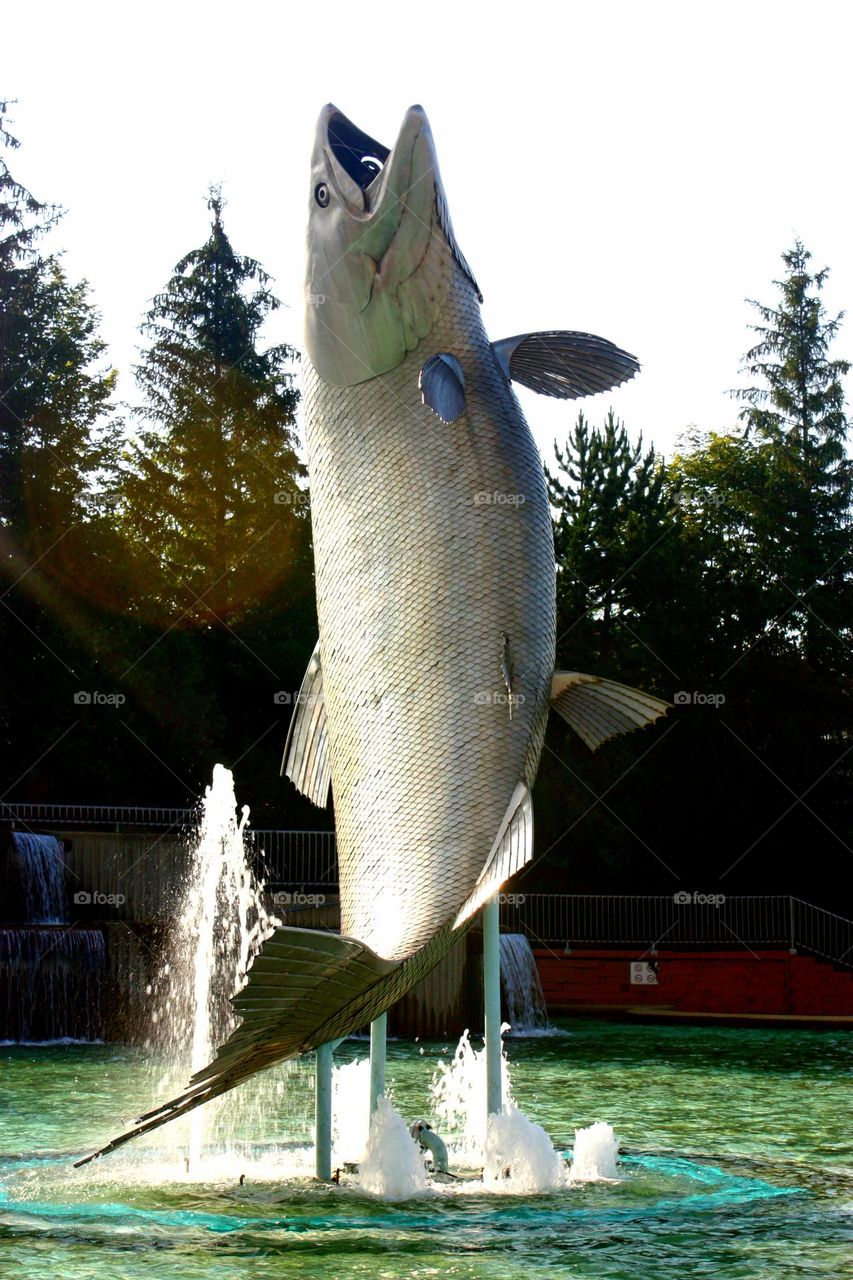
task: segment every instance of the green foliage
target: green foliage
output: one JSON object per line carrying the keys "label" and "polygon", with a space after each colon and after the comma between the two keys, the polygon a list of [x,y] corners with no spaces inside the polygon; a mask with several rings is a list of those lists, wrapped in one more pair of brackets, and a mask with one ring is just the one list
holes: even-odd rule
{"label": "green foliage", "polygon": [[[0,150],[0,250],[0,278],[6,288],[5,273],[18,272],[28,266],[36,265],[38,261],[36,242],[61,216],[59,208],[39,201],[24,187],[13,178],[2,150]],[[0,146],[10,151],[17,150],[20,144],[7,128],[9,100],[0,100]]]}
{"label": "green foliage", "polygon": [[[70,731],[74,690],[98,685],[93,657],[98,641],[100,619],[84,608],[77,594],[98,561],[102,482],[114,449],[118,425],[110,413],[116,372],[98,367],[106,352],[86,284],[70,282],[57,257],[40,253],[39,241],[59,219],[59,208],[41,203],[13,178],[4,155],[0,153],[0,520],[0,642],[5,680],[0,733],[6,759],[5,787],[45,786],[54,762],[51,753]],[[0,103],[0,142],[8,153],[19,145],[5,126],[7,103]]]}
{"label": "green foliage", "polygon": [[810,254],[798,239],[792,249],[782,255],[786,273],[775,283],[781,297],[774,308],[752,301],[762,322],[752,327],[759,340],[745,356],[744,369],[757,383],[734,394],[745,404],[741,414],[748,438],[756,439],[773,479],[762,492],[756,519],[756,553],[771,584],[770,609],[814,666],[838,672],[850,669],[844,654],[850,650],[851,626],[850,516],[853,499],[853,466],[846,452],[848,424],[842,379],[851,369],[848,360],[830,358],[830,349],[844,315],[828,318],[820,295],[829,271],[809,272]]}
{"label": "green foliage", "polygon": [[249,611],[280,585],[303,550],[307,534],[305,495],[298,484],[304,472],[295,455],[294,416],[299,396],[293,385],[293,350],[282,344],[263,349],[258,343],[263,322],[279,305],[258,262],[235,254],[223,228],[221,198],[213,191],[210,204],[214,216],[210,236],[202,247],[187,254],[177,265],[165,291],[156,298],[142,329],[151,342],[135,372],[144,400],[134,415],[135,437],[127,452],[120,483],[122,526],[139,561],[141,590],[132,605],[143,614],[186,625],[224,625]]}
{"label": "green foliage", "polygon": [[648,581],[655,576],[670,578],[669,545],[678,520],[666,491],[664,466],[652,447],[644,452],[641,439],[633,445],[624,427],[610,411],[602,429],[591,427],[582,412],[563,450],[555,445],[557,472],[546,471],[551,501],[556,512],[554,528],[558,575],[558,664],[565,653],[566,665],[576,665],[579,653],[597,661],[604,673],[615,659],[617,645],[621,654],[645,645],[641,633],[648,625]]}
{"label": "green foliage", "polygon": [[[14,796],[191,804],[202,791],[215,760],[238,765],[237,779],[257,815],[277,812],[294,798],[277,776],[289,708],[275,706],[273,692],[297,688],[316,636],[308,513],[293,442],[294,391],[286,347],[258,348],[258,327],[277,304],[259,265],[233,254],[222,230],[218,199],[211,241],[185,258],[149,317],[151,345],[141,368],[145,395],[135,439],[121,445],[122,425],[110,408],[116,372],[97,370],[105,351],[86,286],[69,282],[57,258],[39,253],[39,240],[59,217],[22,188],[0,162],[0,474],[0,544],[5,581],[0,597],[0,642],[4,656],[5,695],[0,704],[3,791]],[[79,690],[121,695],[121,706],[77,705]],[[296,803],[295,826],[325,820]],[[7,148],[17,144],[2,128]]]}
{"label": "green foliage", "polygon": [[787,272],[782,280],[773,281],[782,296],[775,308],[750,299],[762,322],[751,327],[759,340],[746,354],[743,371],[760,380],[759,384],[732,393],[746,404],[740,415],[749,430],[768,440],[789,442],[804,459],[824,445],[819,459],[825,467],[842,460],[847,429],[842,378],[850,371],[849,361],[829,358],[829,346],[836,337],[844,314],[828,319],[820,294],[830,271],[827,267],[813,274],[807,268],[812,255],[797,238],[793,248],[781,256]]}
{"label": "green foliage", "polygon": [[685,885],[717,886],[725,892],[793,892],[831,899],[838,857],[853,846],[849,752],[851,737],[851,474],[842,383],[848,364],[829,355],[841,318],[826,319],[819,294],[827,273],[808,274],[808,253],[799,242],[784,258],[786,271],[777,308],[759,306],[758,341],[745,357],[754,384],[743,393],[743,431],[685,434],[668,465],[643,452],[612,419],[598,432],[581,417],[558,459],[560,477],[549,476],[558,560],[559,664],[682,697],[663,724],[609,744],[591,758],[561,725],[551,727],[536,794],[539,839],[552,848],[552,866],[532,871],[549,888],[652,892]]}
{"label": "green foliage", "polygon": [[[0,226],[5,234],[0,242],[0,523],[7,532],[6,544],[19,572],[21,556],[33,552],[36,556],[85,517],[93,504],[88,485],[102,472],[115,445],[116,425],[104,421],[115,387],[116,371],[96,369],[106,350],[97,333],[99,318],[88,296],[87,285],[69,282],[56,256],[40,256],[36,244],[60,216],[55,206],[45,206],[14,180],[0,152]],[[7,104],[0,102],[0,140],[10,149],[19,145],[3,125]]]}
{"label": "green foliage", "polygon": [[[329,817],[302,803],[277,775],[290,707],[273,696],[296,691],[317,634],[305,475],[296,451],[294,352],[282,344],[265,346],[262,331],[278,304],[261,264],[234,251],[223,228],[221,195],[212,192],[210,235],[179,262],[142,326],[147,345],[136,371],[141,401],[123,424],[112,407],[115,384],[86,284],[69,282],[58,258],[39,249],[60,215],[16,182],[4,158],[16,147],[0,102],[0,559],[4,573],[0,617],[7,694],[0,703],[4,790],[17,797],[186,804],[200,793],[216,760],[235,766],[239,793],[251,798],[256,825],[326,825]],[[683,887],[832,896],[838,857],[853,847],[850,692],[853,660],[850,511],[853,492],[842,381],[850,366],[831,354],[842,316],[827,317],[821,295],[827,271],[810,272],[808,253],[799,241],[786,255],[776,306],[757,304],[756,341],[746,356],[741,431],[685,434],[670,462],[632,438],[611,412],[599,428],[580,416],[548,475],[558,566],[558,665],[598,673],[672,698],[681,689],[692,699],[657,725],[589,754],[562,721],[552,720],[536,790],[539,861],[532,863],[527,887],[646,893]],[[76,707],[79,689],[121,692],[121,711]]]}

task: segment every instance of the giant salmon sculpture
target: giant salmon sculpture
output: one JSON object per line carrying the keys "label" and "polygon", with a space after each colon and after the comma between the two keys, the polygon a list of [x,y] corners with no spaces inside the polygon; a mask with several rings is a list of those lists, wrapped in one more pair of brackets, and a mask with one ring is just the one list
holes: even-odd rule
{"label": "giant salmon sculpture", "polygon": [[555,563],[548,497],[541,460],[510,383],[516,382],[552,397],[575,398],[609,389],[637,372],[637,360],[601,338],[574,332],[533,333],[491,343],[481,322],[479,287],[454,238],[428,121],[420,106],[409,109],[392,151],[363,133],[330,104],[320,115],[312,161],[307,249],[305,406],[319,630],[285,749],[284,773],[321,807],[334,793],[341,908],[341,935],[282,926],[267,940],[234,1004],[244,1020],[183,1095],[145,1116],[106,1151],[230,1089],[261,1069],[364,1027],[425,976],[464,933],[478,909],[533,853],[531,794],[550,708],[555,707],[593,749],[612,735],[645,725],[666,711],[666,703],[610,681],[555,670]]}

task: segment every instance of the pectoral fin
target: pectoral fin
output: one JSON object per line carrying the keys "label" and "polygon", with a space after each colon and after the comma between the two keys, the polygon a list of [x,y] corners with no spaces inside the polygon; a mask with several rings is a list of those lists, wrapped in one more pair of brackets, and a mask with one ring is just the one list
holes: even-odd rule
{"label": "pectoral fin", "polygon": [[310,660],[297,699],[286,741],[281,773],[291,779],[300,792],[321,808],[328,804],[331,778],[326,709],[323,694],[323,684],[318,641]]}
{"label": "pectoral fin", "polygon": [[464,374],[458,359],[450,353],[440,353],[427,360],[420,371],[419,382],[423,403],[433,410],[442,421],[449,424],[457,420],[465,410]]}
{"label": "pectoral fin", "polygon": [[457,928],[478,910],[500,887],[503,883],[530,861],[533,855],[533,812],[531,795],[526,783],[520,782],[515,789],[482,872],[472,893],[463,905],[454,921],[453,928]]}
{"label": "pectoral fin", "polygon": [[611,737],[643,727],[666,713],[670,704],[643,692],[603,678],[575,672],[555,671],[552,681],[551,705],[587,744],[593,751]]}
{"label": "pectoral fin", "polygon": [[609,390],[634,376],[640,367],[636,358],[607,340],[590,334],[566,331],[544,331],[514,336],[494,343],[493,349],[507,378],[519,383],[540,394],[563,399],[573,399]]}

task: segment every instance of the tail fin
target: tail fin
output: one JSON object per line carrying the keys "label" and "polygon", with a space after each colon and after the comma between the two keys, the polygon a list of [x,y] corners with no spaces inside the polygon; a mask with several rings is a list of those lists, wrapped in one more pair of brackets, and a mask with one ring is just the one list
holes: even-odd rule
{"label": "tail fin", "polygon": [[354,1004],[352,1025],[336,1034],[345,1034],[364,1024],[364,994],[400,966],[381,958],[357,940],[326,932],[281,926],[267,941],[250,969],[248,983],[231,1001],[244,1020],[220,1048],[214,1061],[193,1076],[188,1088],[182,1095],[139,1117],[133,1128],[75,1164],[77,1168],[221,1095],[258,1072],[333,1038],[322,1031],[332,1017],[337,1025],[346,1025],[345,1010]]}

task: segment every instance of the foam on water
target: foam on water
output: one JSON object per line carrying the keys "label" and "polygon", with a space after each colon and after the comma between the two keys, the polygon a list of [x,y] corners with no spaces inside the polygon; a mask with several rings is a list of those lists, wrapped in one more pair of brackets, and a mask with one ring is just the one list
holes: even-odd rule
{"label": "foam on water", "polygon": [[501,1113],[489,1116],[485,1143],[483,1183],[487,1190],[511,1194],[533,1194],[555,1191],[566,1185],[566,1171],[562,1157],[556,1152],[549,1136],[541,1126],[532,1122],[517,1107],[511,1106]]}
{"label": "foam on water", "polygon": [[572,1162],[568,1177],[571,1182],[589,1182],[618,1179],[619,1175],[617,1166],[619,1150],[618,1140],[611,1125],[605,1122],[596,1122],[589,1126],[576,1130]]}
{"label": "foam on water", "polygon": [[378,1199],[398,1201],[425,1194],[428,1189],[424,1160],[405,1122],[386,1097],[378,1100],[377,1108],[371,1119],[366,1150],[359,1167],[359,1186],[362,1191]]}
{"label": "foam on water", "polygon": [[485,1048],[477,1052],[465,1031],[450,1062],[439,1061],[431,1086],[431,1101],[435,1128],[447,1145],[453,1167],[483,1168],[482,1190],[509,1194],[535,1194],[554,1191],[566,1185],[566,1166],[544,1129],[527,1118],[514,1103],[508,1061],[502,1051],[502,1094],[504,1101],[502,1113],[487,1116]]}

